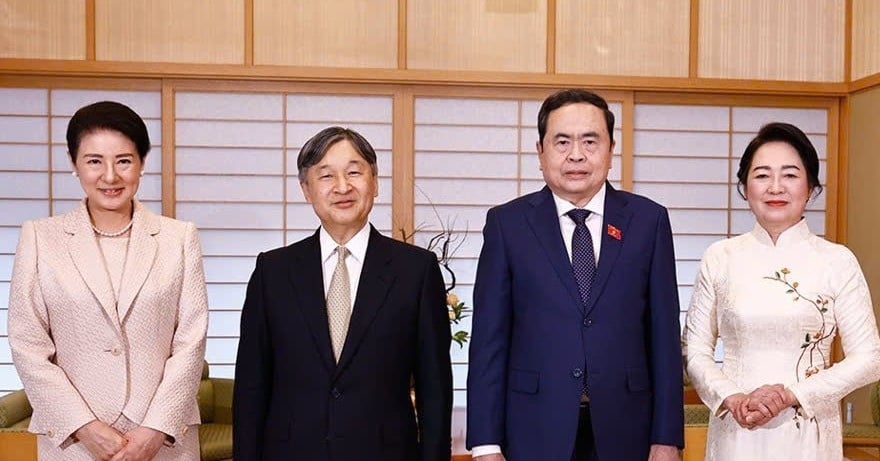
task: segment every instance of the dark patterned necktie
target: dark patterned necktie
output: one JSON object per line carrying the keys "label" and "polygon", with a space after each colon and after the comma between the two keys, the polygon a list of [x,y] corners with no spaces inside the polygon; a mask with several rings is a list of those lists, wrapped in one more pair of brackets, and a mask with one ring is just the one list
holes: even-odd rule
{"label": "dark patterned necktie", "polygon": [[590,214],[589,210],[575,208],[566,214],[574,221],[575,227],[572,238],[572,266],[584,306],[586,306],[589,298],[590,292],[596,271],[595,255],[591,235],[585,224],[585,220]]}

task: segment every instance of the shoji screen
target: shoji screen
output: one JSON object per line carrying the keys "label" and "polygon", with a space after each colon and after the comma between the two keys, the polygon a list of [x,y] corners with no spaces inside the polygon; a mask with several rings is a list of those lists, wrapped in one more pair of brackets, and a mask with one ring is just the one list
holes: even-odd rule
{"label": "shoji screen", "polygon": [[71,167],[68,159],[65,136],[68,119],[81,106],[101,100],[115,100],[129,105],[145,119],[153,146],[152,154],[147,157],[147,173],[141,181],[138,197],[156,212],[160,211],[161,187],[161,166],[160,97],[157,92],[78,90],[19,89],[0,89],[0,207],[3,211],[0,215],[0,395],[22,387],[13,366],[7,340],[7,311],[9,295],[9,284],[20,226],[25,221],[63,213],[77,204],[83,196],[78,180],[70,175]]}
{"label": "shoji screen", "polygon": [[[750,231],[755,222],[745,200],[736,191],[736,175],[739,159],[746,146],[763,124],[773,121],[785,121],[795,124],[809,134],[821,157],[820,178],[824,185],[827,147],[827,111],[823,109],[790,109],[745,107],[636,104],[635,108],[634,167],[634,192],[650,197],[669,208],[675,242],[681,318],[683,325],[702,254],[710,244],[720,239]],[[806,217],[813,233],[824,235],[825,203],[824,194],[809,205]],[[723,348],[719,346],[716,356],[719,361],[723,358]]]}
{"label": "shoji screen", "polygon": [[181,92],[176,94],[176,214],[179,219],[194,221],[200,230],[210,306],[207,358],[213,375],[231,377],[234,371],[240,316],[246,285],[258,253],[294,242],[313,233],[319,224],[309,204],[304,201],[297,177],[296,158],[303,143],[321,129],[333,125],[349,126],[364,135],[377,150],[380,173],[380,191],[370,220],[380,231],[391,233],[391,124],[392,100],[390,96],[348,96],[269,93],[229,93]]}

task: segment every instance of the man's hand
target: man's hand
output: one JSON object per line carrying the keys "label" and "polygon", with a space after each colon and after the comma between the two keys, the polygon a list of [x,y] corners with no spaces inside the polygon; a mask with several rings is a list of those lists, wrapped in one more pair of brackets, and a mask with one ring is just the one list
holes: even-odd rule
{"label": "man's hand", "polygon": [[678,461],[680,460],[678,447],[669,445],[651,444],[648,461]]}
{"label": "man's hand", "polygon": [[126,440],[122,434],[102,421],[97,420],[93,420],[77,430],[74,435],[83,445],[94,458],[100,461],[108,461],[122,449],[126,444]]}
{"label": "man's hand", "polygon": [[480,456],[473,458],[473,461],[506,461],[503,455],[499,453],[495,453],[497,454],[491,454]]}
{"label": "man's hand", "polygon": [[124,434],[128,442],[124,449],[118,452],[110,461],[149,461],[153,459],[167,438],[166,434],[151,428],[140,426]]}

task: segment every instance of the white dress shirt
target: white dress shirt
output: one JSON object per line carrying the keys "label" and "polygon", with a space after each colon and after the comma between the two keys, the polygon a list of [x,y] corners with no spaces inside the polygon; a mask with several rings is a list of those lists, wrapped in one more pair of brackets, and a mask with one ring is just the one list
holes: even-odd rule
{"label": "white dress shirt", "polygon": [[[600,254],[602,234],[602,226],[606,193],[606,187],[604,183],[599,190],[583,208],[591,212],[585,222],[591,235],[597,267]],[[577,206],[553,193],[553,197],[556,207],[562,236],[570,262],[572,257],[572,240],[576,223],[566,214]],[[500,445],[480,445],[472,448],[472,457],[501,453]]]}
{"label": "white dress shirt", "polygon": [[[357,291],[369,240],[370,226],[368,222],[344,245],[350,253],[345,262],[349,275],[350,291],[352,306],[352,311],[355,303]],[[332,277],[336,267],[338,256],[336,249],[339,245],[322,226],[319,232],[319,238],[323,275],[323,284],[325,299],[328,293]]]}

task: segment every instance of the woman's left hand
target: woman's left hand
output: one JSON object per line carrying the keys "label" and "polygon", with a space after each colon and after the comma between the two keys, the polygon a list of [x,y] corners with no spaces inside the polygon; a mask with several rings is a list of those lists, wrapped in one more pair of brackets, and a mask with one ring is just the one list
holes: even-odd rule
{"label": "woman's left hand", "polygon": [[166,434],[148,427],[140,426],[124,434],[124,436],[128,441],[125,447],[114,456],[110,461],[149,461],[153,459],[167,438]]}

